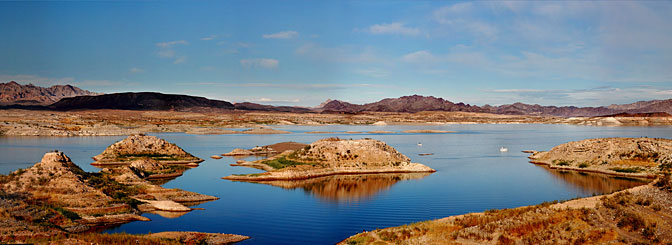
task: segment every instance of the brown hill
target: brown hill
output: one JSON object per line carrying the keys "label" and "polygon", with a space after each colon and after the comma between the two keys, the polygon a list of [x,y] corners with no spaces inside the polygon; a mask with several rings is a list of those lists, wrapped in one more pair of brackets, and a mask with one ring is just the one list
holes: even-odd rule
{"label": "brown hill", "polygon": [[98,95],[98,93],[87,91],[71,85],[55,85],[47,88],[33,85],[33,84],[22,85],[12,81],[8,83],[0,83],[0,105],[48,105],[60,100],[59,99],[84,95]]}

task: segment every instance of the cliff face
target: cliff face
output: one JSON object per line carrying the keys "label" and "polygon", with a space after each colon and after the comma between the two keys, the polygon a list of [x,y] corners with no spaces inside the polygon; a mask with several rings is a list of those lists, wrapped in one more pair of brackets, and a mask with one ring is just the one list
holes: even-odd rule
{"label": "cliff face", "polygon": [[0,83],[0,105],[49,105],[60,100],[60,99],[64,98],[87,95],[98,95],[98,93],[87,91],[71,85],[55,85],[47,88],[36,86],[32,84],[22,85],[13,81],[8,83]]}

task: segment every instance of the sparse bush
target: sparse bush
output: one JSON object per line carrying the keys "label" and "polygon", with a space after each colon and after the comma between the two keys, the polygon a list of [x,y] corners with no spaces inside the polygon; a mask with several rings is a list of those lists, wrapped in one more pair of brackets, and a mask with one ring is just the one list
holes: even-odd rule
{"label": "sparse bush", "polygon": [[621,173],[638,173],[644,171],[644,169],[639,167],[628,168],[614,167],[615,168],[610,168],[610,170]]}
{"label": "sparse bush", "polygon": [[586,168],[590,166],[588,163],[584,162],[581,163],[577,166],[580,168]]}
{"label": "sparse bush", "polygon": [[630,231],[635,231],[645,227],[646,223],[645,221],[639,214],[631,212],[625,212],[620,219],[617,224],[618,227],[622,228],[629,227]]}

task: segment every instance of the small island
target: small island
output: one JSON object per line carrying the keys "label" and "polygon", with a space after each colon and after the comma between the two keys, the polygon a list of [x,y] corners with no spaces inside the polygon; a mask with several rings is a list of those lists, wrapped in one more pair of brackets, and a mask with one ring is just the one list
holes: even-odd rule
{"label": "small island", "polygon": [[94,157],[95,162],[91,165],[101,166],[112,165],[127,165],[136,160],[144,158],[150,158],[163,164],[195,164],[205,161],[188,153],[176,145],[154,136],[149,136],[142,134],[130,135],[125,139],[115,143],[106,148],[102,153]]}
{"label": "small island", "polygon": [[435,172],[433,168],[417,163],[411,163],[410,159],[382,141],[371,139],[345,140],[337,138],[326,138],[315,142],[300,149],[287,151],[265,159],[251,162],[242,162],[231,166],[246,166],[266,170],[267,172],[257,174],[235,175],[224,177],[229,180],[252,181],[288,180],[298,180],[332,175],[347,174],[399,173],[430,172]]}

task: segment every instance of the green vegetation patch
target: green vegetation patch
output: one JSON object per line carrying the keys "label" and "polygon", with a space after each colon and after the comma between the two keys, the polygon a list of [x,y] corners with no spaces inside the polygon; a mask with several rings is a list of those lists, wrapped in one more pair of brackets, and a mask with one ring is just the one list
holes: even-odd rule
{"label": "green vegetation patch", "polygon": [[176,155],[166,154],[120,154],[122,155],[117,155],[116,160],[119,161],[127,161],[134,160],[142,158],[150,158],[159,161],[174,161],[183,159],[189,157],[180,157]]}
{"label": "green vegetation patch", "polygon": [[578,167],[581,168],[586,168],[590,166],[590,164],[586,162],[583,162],[579,164]]}
{"label": "green vegetation patch", "polygon": [[574,161],[575,160],[571,160],[555,159],[557,160],[553,160],[552,163],[559,166],[570,166]]}
{"label": "green vegetation patch", "polygon": [[613,167],[615,168],[610,168],[610,170],[621,173],[636,173],[643,172],[645,169],[639,167],[627,168]]}
{"label": "green vegetation patch", "polygon": [[129,197],[138,194],[139,192],[138,188],[120,183],[112,179],[110,175],[106,174],[98,173],[87,173],[86,180],[87,183],[97,189],[100,190],[107,195],[113,198],[113,203],[125,203],[129,205],[135,209],[141,202]]}
{"label": "green vegetation patch", "polygon": [[288,157],[280,157],[275,159],[263,161],[262,163],[272,167],[272,168],[276,169],[280,169],[291,166],[302,165],[314,165],[314,163],[310,163],[294,161],[289,159],[286,158]]}

